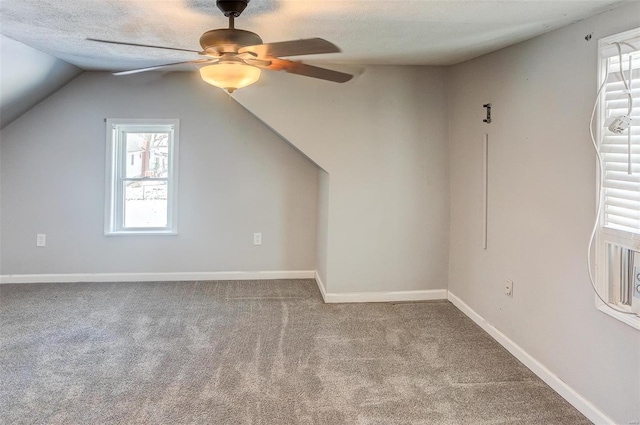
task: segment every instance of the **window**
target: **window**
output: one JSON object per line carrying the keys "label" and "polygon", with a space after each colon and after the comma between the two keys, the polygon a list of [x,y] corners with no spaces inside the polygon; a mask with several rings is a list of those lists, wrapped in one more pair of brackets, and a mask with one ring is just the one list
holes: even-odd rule
{"label": "window", "polygon": [[151,120],[107,119],[107,141],[105,234],[110,235],[133,234],[153,234],[164,235],[177,233],[177,204],[178,140],[179,120]]}
{"label": "window", "polygon": [[599,40],[599,86],[602,85],[598,118],[598,139],[602,162],[602,177],[601,220],[598,235],[597,272],[597,285],[599,293],[605,301],[620,312],[610,309],[599,299],[597,308],[640,329],[640,317],[622,312],[640,313],[640,28]]}

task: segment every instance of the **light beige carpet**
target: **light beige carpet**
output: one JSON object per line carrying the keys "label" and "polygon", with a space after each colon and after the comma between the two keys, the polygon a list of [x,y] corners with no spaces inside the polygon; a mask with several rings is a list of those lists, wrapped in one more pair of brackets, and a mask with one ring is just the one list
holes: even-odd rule
{"label": "light beige carpet", "polygon": [[355,424],[582,424],[591,423],[448,302],[324,305],[313,280],[297,281],[110,283],[0,285],[0,424]]}

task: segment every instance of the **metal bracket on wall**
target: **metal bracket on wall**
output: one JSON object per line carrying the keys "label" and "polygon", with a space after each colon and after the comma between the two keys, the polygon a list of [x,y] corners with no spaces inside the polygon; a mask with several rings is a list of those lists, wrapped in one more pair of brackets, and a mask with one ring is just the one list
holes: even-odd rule
{"label": "metal bracket on wall", "polygon": [[491,123],[491,103],[486,103],[488,104],[484,104],[483,107],[486,108],[486,119],[483,120],[483,122],[487,123]]}

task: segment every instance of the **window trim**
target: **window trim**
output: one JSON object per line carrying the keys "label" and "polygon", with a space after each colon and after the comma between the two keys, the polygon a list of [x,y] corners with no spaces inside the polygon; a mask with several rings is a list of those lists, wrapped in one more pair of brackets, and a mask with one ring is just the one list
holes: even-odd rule
{"label": "window trim", "polygon": [[[636,251],[640,251],[640,235],[611,227],[605,227],[605,217],[603,213],[605,205],[603,196],[596,240],[595,266],[596,264],[595,285],[598,291],[605,300],[611,300],[610,290],[607,277],[609,272],[607,253],[609,243]],[[607,65],[605,49],[614,42],[622,42],[640,36],[640,27],[598,39],[597,66],[597,88],[599,88],[607,71]],[[615,311],[608,307],[598,296],[594,296],[596,308],[600,311],[627,324],[640,331],[640,317]],[[605,90],[598,100],[598,106],[596,127],[596,135],[599,146],[601,144],[604,136],[603,130],[605,121]],[[610,301],[609,303],[615,307],[627,310],[625,306]]]}
{"label": "window trim", "polygon": [[[108,236],[149,235],[178,235],[177,221],[178,215],[178,186],[179,150],[179,119],[120,119],[110,118],[105,120],[106,124],[106,156],[105,179],[105,201],[104,234]],[[143,180],[167,180],[167,226],[150,228],[123,228],[124,211],[122,199],[123,191],[115,186],[124,180],[119,174],[126,166],[126,155],[120,155],[123,141],[118,135],[124,131],[137,128],[144,130],[157,131],[159,126],[172,126],[171,133],[171,140],[169,144],[169,178],[147,178]],[[118,165],[118,159],[123,163]]]}
{"label": "window trim", "polygon": [[[598,238],[598,248],[596,264],[597,269],[596,280],[596,287],[605,300],[611,300],[610,289],[607,280],[607,276],[609,272],[609,267],[607,259],[607,244],[612,243],[618,246],[636,251],[640,251],[640,244],[638,240],[639,235],[631,236],[626,232],[616,229],[604,227],[601,222],[599,227]],[[607,314],[623,322],[636,329],[640,330],[640,317],[628,314],[624,314],[611,309],[596,296],[596,308],[602,312]],[[626,309],[624,306],[610,302],[615,308]]]}

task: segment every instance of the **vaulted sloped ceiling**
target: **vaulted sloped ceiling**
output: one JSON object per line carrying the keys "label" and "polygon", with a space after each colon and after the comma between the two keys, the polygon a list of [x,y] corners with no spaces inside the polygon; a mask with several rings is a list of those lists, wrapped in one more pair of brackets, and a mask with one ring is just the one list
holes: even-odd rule
{"label": "vaulted sloped ceiling", "polygon": [[0,34],[0,51],[2,56],[0,63],[0,128],[3,128],[44,99],[55,92],[82,72],[79,68]]}
{"label": "vaulted sloped ceiling", "polygon": [[[555,0],[551,1],[505,0],[470,1],[462,0],[251,0],[241,17],[236,20],[236,27],[256,32],[266,42],[270,42],[315,37],[325,38],[341,47],[344,52],[307,59],[362,65],[448,65],[458,63],[553,30],[615,7],[626,2],[617,0]],[[2,0],[1,33],[86,70],[119,70],[193,59],[194,54],[138,47],[106,45],[86,40],[94,38],[199,50],[198,39],[204,31],[227,26],[227,20],[217,8],[215,0]]]}
{"label": "vaulted sloped ceiling", "polygon": [[[552,1],[504,0],[470,1],[464,0],[251,0],[246,10],[236,22],[237,27],[258,33],[266,43],[320,36],[342,47],[342,53],[303,57],[309,61],[361,65],[452,65],[500,49],[627,3],[619,0],[556,0]],[[211,0],[2,0],[0,20],[0,49],[2,68],[1,114],[3,127],[63,85],[83,70],[114,71],[196,59],[198,54],[149,48],[103,44],[87,40],[94,38],[199,50],[198,40],[201,34],[211,29],[226,27],[227,21]],[[168,70],[195,70],[192,65]]]}

